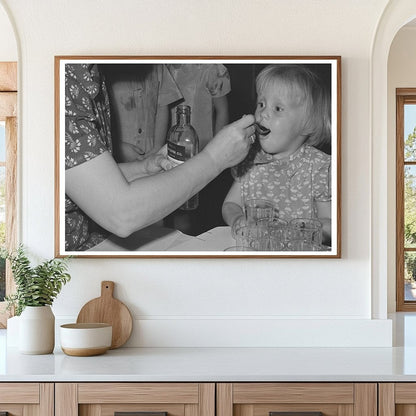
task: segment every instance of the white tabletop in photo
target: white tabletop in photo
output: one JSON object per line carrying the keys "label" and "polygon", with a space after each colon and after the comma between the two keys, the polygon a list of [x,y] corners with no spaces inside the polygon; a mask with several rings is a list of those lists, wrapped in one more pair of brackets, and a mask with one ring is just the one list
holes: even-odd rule
{"label": "white tabletop in photo", "polygon": [[111,236],[99,244],[90,249],[89,251],[130,251],[219,251],[223,251],[227,248],[235,245],[235,241],[231,235],[231,230],[229,226],[217,227],[212,229],[195,237],[185,234],[178,230],[167,228],[157,224],[154,224],[138,231],[126,238],[121,238],[114,235]]}

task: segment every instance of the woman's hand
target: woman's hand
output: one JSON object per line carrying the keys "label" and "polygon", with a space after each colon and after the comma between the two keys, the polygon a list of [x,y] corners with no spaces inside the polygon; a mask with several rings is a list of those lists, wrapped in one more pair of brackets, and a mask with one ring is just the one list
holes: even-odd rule
{"label": "woman's hand", "polygon": [[208,154],[219,172],[229,167],[235,166],[245,158],[249,150],[251,143],[250,136],[255,133],[254,125],[255,119],[253,115],[245,115],[240,119],[224,127],[206,146],[202,153]]}
{"label": "woman's hand", "polygon": [[147,175],[152,175],[164,171],[168,171],[174,167],[172,163],[166,157],[166,156],[160,153],[156,153],[158,154],[151,155],[141,162],[144,164],[144,170]]}
{"label": "woman's hand", "polygon": [[158,153],[147,156],[145,159],[132,161],[133,162],[119,163],[118,165],[125,178],[129,183],[140,178],[146,177],[172,169],[175,166],[166,158],[166,145],[160,149]]}

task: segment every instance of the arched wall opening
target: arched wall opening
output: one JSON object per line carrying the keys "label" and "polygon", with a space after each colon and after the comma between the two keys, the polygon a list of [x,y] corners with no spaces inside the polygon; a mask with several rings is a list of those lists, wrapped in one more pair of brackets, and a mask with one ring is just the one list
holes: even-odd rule
{"label": "arched wall opening", "polygon": [[416,18],[416,3],[412,0],[395,0],[388,4],[381,18],[375,34],[372,51],[371,74],[371,112],[372,120],[371,127],[372,149],[371,154],[372,188],[372,236],[371,240],[372,248],[372,316],[376,319],[384,319],[388,312],[395,312],[395,164],[395,134],[391,135],[391,117],[394,117],[395,110],[391,108],[391,96],[388,81],[388,62],[390,50],[395,37],[401,28],[411,21]]}
{"label": "arched wall opening", "polygon": [[[388,88],[387,92],[388,118],[387,122],[388,152],[389,157],[387,161],[388,183],[388,216],[390,220],[388,226],[388,252],[390,253],[388,267],[388,311],[393,313],[396,309],[396,263],[401,260],[396,260],[396,244],[397,236],[395,222],[391,220],[395,216],[396,208],[395,202],[396,194],[396,161],[398,157],[396,150],[396,92],[396,88],[416,88],[416,53],[414,53],[414,46],[416,43],[416,19],[401,28],[394,37],[391,46],[388,59]],[[413,294],[414,290],[410,281],[405,281],[405,287],[404,294],[406,301],[414,298]],[[413,110],[414,106],[407,105],[407,124],[409,128],[414,125]],[[412,263],[408,261],[408,277],[412,267]],[[407,209],[407,215],[412,215]],[[408,134],[406,128],[405,139]],[[410,253],[411,259],[414,255]]]}

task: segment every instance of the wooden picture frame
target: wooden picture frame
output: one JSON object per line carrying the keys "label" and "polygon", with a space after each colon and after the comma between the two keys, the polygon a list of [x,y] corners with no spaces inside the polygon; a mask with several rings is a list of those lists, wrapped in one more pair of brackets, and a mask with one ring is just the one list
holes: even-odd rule
{"label": "wooden picture frame", "polygon": [[[341,258],[341,57],[337,56],[55,56],[55,255],[59,257],[70,255],[81,257],[131,257],[154,258]],[[71,233],[76,222],[70,222],[69,211],[65,212],[65,204],[75,205],[67,194],[67,186],[65,164],[67,160],[67,168],[74,169],[71,173],[81,170],[76,168],[81,162],[77,161],[78,154],[74,156],[73,151],[79,149],[78,133],[73,133],[72,121],[77,122],[84,117],[78,113],[83,104],[79,95],[73,95],[69,88],[75,88],[77,94],[78,80],[75,72],[84,68],[88,71],[95,71],[94,75],[99,76],[100,83],[104,82],[109,94],[109,107],[111,111],[111,129],[114,143],[121,149],[127,144],[126,148],[137,147],[128,140],[128,134],[123,131],[129,129],[130,123],[119,121],[124,118],[123,111],[131,110],[120,97],[121,92],[126,93],[127,84],[131,79],[133,71],[134,85],[131,95],[139,94],[141,110],[145,114],[151,113],[152,100],[146,96],[147,91],[155,92],[145,84],[148,80],[153,70],[163,74],[164,80],[171,77],[181,96],[186,96],[185,89],[191,85],[191,80],[186,84],[179,80],[178,75],[172,75],[177,67],[184,72],[189,71],[194,67],[198,67],[201,72],[208,73],[208,67],[217,67],[216,71],[212,70],[213,75],[195,76],[196,82],[202,82],[204,92],[208,91],[213,95],[211,109],[213,114],[220,114],[220,110],[215,105],[221,100],[214,100],[224,96],[227,82],[231,84],[231,92],[227,98],[228,106],[229,122],[239,119],[244,114],[254,114],[256,103],[256,94],[255,81],[257,74],[268,65],[285,66],[291,71],[295,68],[316,81],[319,88],[314,87],[323,103],[327,97],[328,106],[330,113],[326,120],[330,120],[329,138],[326,143],[306,147],[315,155],[307,158],[311,167],[308,174],[310,183],[297,178],[298,170],[286,181],[289,192],[299,192],[298,196],[293,197],[293,200],[310,200],[310,207],[300,206],[298,212],[302,212],[302,219],[314,217],[322,205],[327,215],[319,219],[323,225],[324,231],[319,230],[312,238],[314,244],[299,243],[298,239],[291,234],[293,244],[288,244],[289,238],[286,230],[281,243],[275,245],[279,249],[269,248],[269,241],[263,245],[258,245],[258,240],[246,251],[233,250],[237,251],[223,251],[228,247],[237,245],[231,235],[231,229],[220,223],[220,219],[211,219],[211,205],[204,211],[201,207],[201,213],[209,210],[209,214],[195,214],[197,221],[193,219],[192,214],[186,215],[178,211],[172,214],[173,218],[161,216],[158,220],[164,219],[164,223],[143,228],[127,237],[113,235],[103,238],[91,247],[87,244],[75,245],[79,240],[79,235],[74,236],[75,244]],[[312,109],[320,106],[309,104],[309,108],[302,100],[311,103],[313,99],[306,88],[297,93],[297,106],[304,106],[309,112],[303,123],[307,124],[306,120],[312,119]],[[232,184],[230,180],[230,170],[225,170],[212,186],[219,186],[222,191]],[[215,199],[209,196],[207,200],[215,206],[213,217],[221,213],[222,193],[214,191]],[[317,168],[322,153],[325,166],[321,170],[327,172],[321,175],[320,169],[319,174],[322,180],[318,185],[318,174],[311,170]],[[193,233],[197,230],[204,229],[202,233],[191,235],[178,231],[179,225],[185,228],[189,226]],[[123,160],[123,150],[116,150],[112,153],[119,163]],[[163,90],[161,78],[158,78],[159,93],[165,98],[170,94]],[[319,237],[329,235],[330,246],[321,243]],[[269,137],[279,141],[277,133],[273,135],[273,129],[267,129]],[[326,117],[316,109],[314,117],[320,120]],[[175,100],[169,108],[169,114],[180,101]],[[274,208],[274,212],[278,212],[285,219],[282,208],[279,204],[279,209]],[[80,190],[75,192],[78,196],[78,200],[84,185],[80,180]],[[160,110],[165,104],[159,104],[154,118],[158,116]],[[223,77],[220,82],[215,80],[208,84],[214,76]],[[203,229],[210,221],[216,226],[212,228]],[[83,95],[90,86],[80,87]],[[315,189],[326,186],[326,190],[320,193]],[[116,142],[114,131],[117,127],[117,136],[122,138]],[[266,185],[277,186],[275,181],[268,181]],[[302,189],[310,189],[310,193],[302,195]],[[96,112],[96,97],[91,104]],[[288,164],[296,156],[287,156]],[[134,114],[134,127],[137,119],[141,117]],[[300,182],[294,187],[289,183],[293,179],[294,183]],[[159,94],[157,100],[158,104],[163,101]],[[73,182],[68,182],[72,187],[70,192],[74,190]],[[304,231],[305,221],[301,222],[301,227]],[[218,92],[218,88],[223,89],[224,95]],[[278,158],[269,156],[274,163]],[[158,133],[151,136],[154,142]],[[213,121],[213,134],[215,133],[215,121]],[[101,225],[107,224],[100,217]],[[267,93],[273,87],[268,84]],[[209,194],[207,188],[200,191]],[[308,212],[308,216],[303,216],[303,212]],[[85,241],[89,242],[90,233]],[[303,137],[312,137],[302,133]],[[278,111],[285,111],[280,106]],[[315,150],[319,145],[322,150]],[[324,195],[316,198],[315,194]],[[83,136],[87,137],[85,132],[81,132]],[[138,82],[141,88],[135,87]],[[137,134],[142,133],[141,127]],[[274,169],[272,163],[269,169]],[[222,72],[225,67],[226,75]],[[137,75],[136,68],[141,75]],[[89,78],[88,73],[83,76]],[[65,146],[66,137],[68,147]],[[67,84],[64,76],[67,75]],[[134,101],[135,107],[139,105]],[[105,149],[99,151],[106,153]],[[69,163],[67,157],[71,156]],[[318,129],[313,127],[313,132]],[[153,124],[153,132],[156,130]],[[257,179],[253,179],[255,185]],[[67,229],[64,222],[67,221]],[[302,230],[302,236],[306,235]],[[148,125],[143,122],[147,129]],[[197,87],[191,90],[196,91]],[[102,232],[101,228],[97,229]]]}

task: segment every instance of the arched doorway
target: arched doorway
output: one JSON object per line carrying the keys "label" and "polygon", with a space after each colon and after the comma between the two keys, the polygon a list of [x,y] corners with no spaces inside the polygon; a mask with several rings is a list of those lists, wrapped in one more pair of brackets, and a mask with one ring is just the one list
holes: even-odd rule
{"label": "arched doorway", "polygon": [[372,192],[371,196],[372,212],[372,234],[371,238],[372,270],[372,316],[376,319],[385,319],[387,315],[387,306],[388,292],[391,288],[391,280],[395,262],[395,252],[391,225],[395,220],[395,214],[392,219],[391,204],[391,198],[394,198],[395,192],[391,185],[391,176],[389,170],[389,142],[392,138],[388,136],[388,58],[391,45],[398,30],[416,17],[416,3],[412,0],[397,0],[389,3],[380,19],[373,43],[371,66],[371,107],[372,121],[371,125],[372,147],[371,169],[372,173]]}

